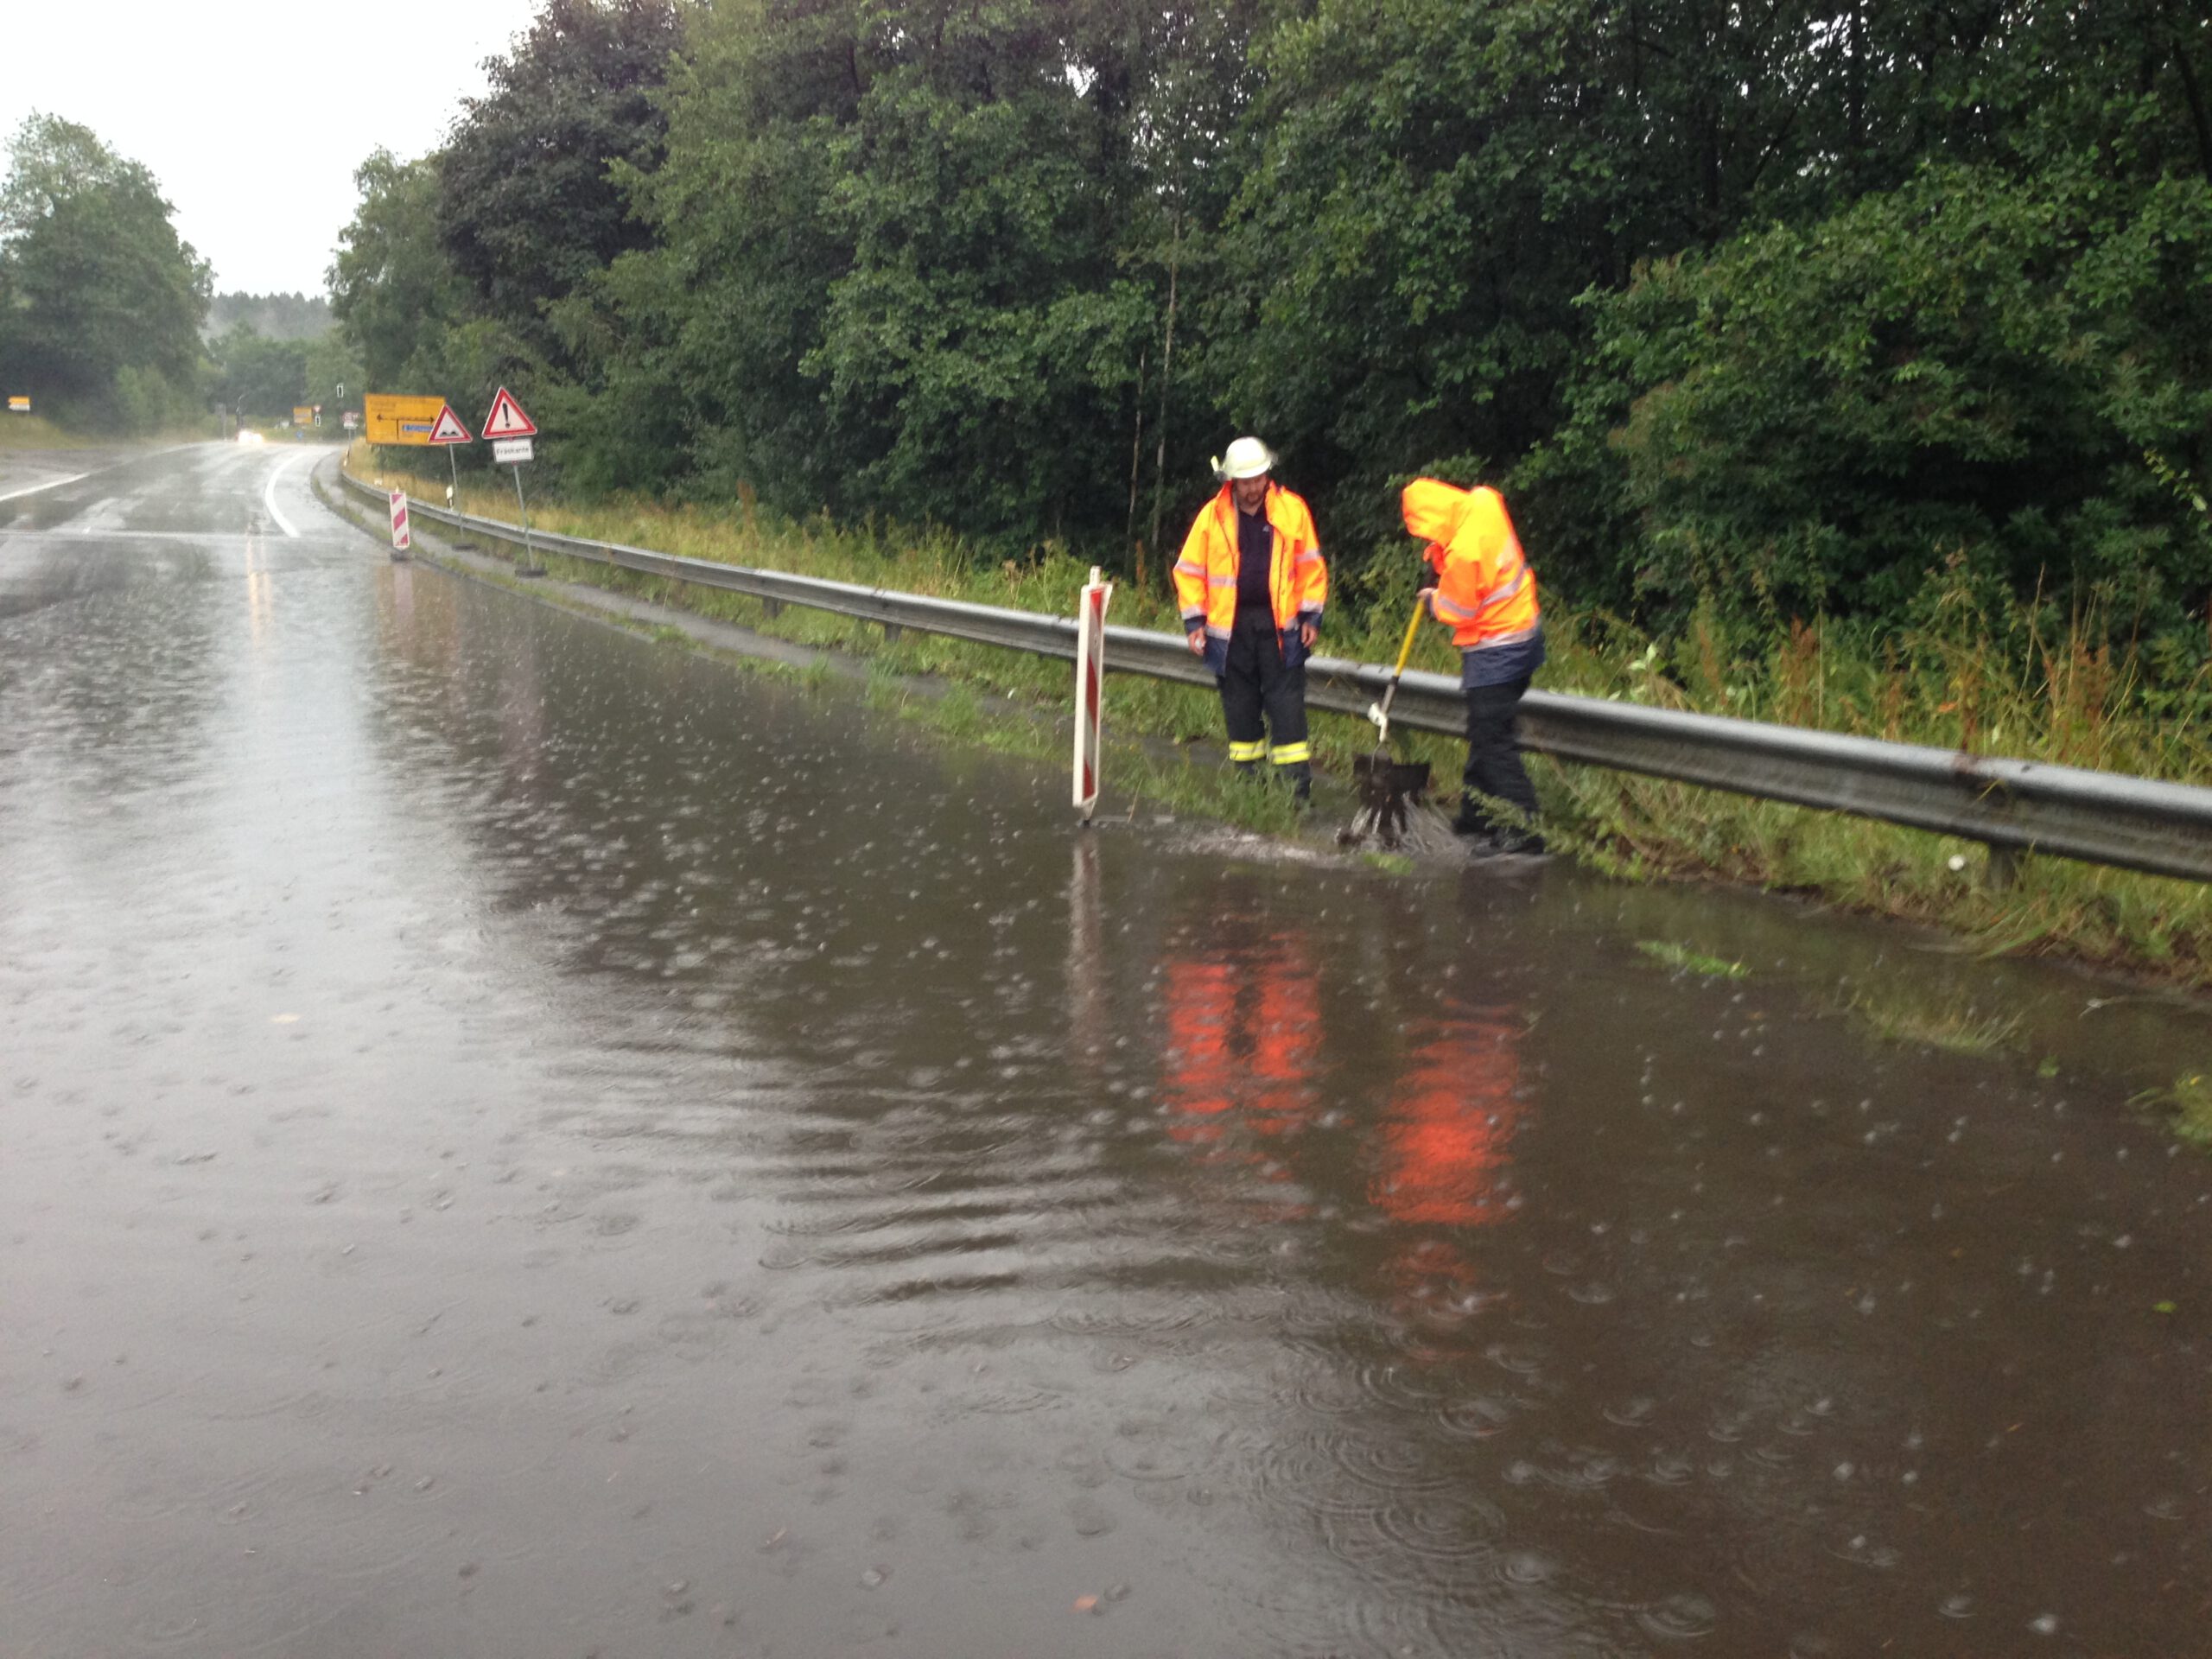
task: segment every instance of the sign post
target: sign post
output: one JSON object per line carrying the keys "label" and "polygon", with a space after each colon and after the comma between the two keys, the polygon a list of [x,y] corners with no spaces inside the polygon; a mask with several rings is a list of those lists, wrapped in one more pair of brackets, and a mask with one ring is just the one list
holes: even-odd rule
{"label": "sign post", "polygon": [[1103,654],[1105,617],[1113,584],[1103,582],[1099,568],[1093,566],[1089,583],[1081,590],[1077,620],[1075,693],[1075,723],[1072,778],[1073,803],[1087,826],[1094,814],[1099,793],[1100,746],[1103,726]]}
{"label": "sign post", "polygon": [[482,427],[482,435],[493,442],[494,463],[512,466],[524,542],[523,561],[516,568],[517,575],[538,576],[546,573],[537,563],[530,539],[526,505],[522,480],[522,465],[534,459],[531,442],[538,429],[505,387],[500,386]]}
{"label": "sign post", "polygon": [[427,440],[428,444],[448,448],[450,482],[448,505],[459,515],[462,512],[458,494],[456,447],[474,441],[448,404],[443,404]]}
{"label": "sign post", "polygon": [[392,548],[391,557],[394,562],[406,562],[410,556],[411,543],[407,499],[404,490],[393,489],[389,492],[389,500]]}

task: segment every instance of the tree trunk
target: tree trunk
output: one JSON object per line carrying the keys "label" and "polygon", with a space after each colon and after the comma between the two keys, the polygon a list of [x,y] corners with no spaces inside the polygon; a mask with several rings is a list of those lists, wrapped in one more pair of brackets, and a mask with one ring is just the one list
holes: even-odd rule
{"label": "tree trunk", "polygon": [[1131,470],[1125,534],[1134,537],[1135,516],[1139,496],[1143,421],[1143,398],[1146,372],[1148,361],[1148,346],[1141,350],[1135,401],[1135,416]]}
{"label": "tree trunk", "polygon": [[2173,60],[2182,82],[2197,139],[2200,164],[2209,181],[2212,180],[2212,118],[2208,118],[2206,103],[2188,54],[2186,43],[2179,28],[2176,26],[2173,35]]}
{"label": "tree trunk", "polygon": [[1155,476],[1155,493],[1151,524],[1150,544],[1160,546],[1161,521],[1164,509],[1165,467],[1168,428],[1168,399],[1172,381],[1172,353],[1177,307],[1179,256],[1179,216],[1173,223],[1169,264],[1170,286],[1166,319]]}

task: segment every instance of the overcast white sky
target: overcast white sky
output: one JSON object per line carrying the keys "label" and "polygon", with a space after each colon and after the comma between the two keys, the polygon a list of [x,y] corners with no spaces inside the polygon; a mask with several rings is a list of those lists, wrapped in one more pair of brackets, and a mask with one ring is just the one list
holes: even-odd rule
{"label": "overcast white sky", "polygon": [[213,265],[216,289],[321,293],[336,235],[353,213],[353,168],[378,144],[408,158],[435,147],[464,97],[482,91],[480,64],[530,25],[532,0],[378,0],[341,5],[327,0],[0,0],[0,134],[10,138],[34,110],[88,124],[110,146],[151,168],[175,207],[179,233]]}

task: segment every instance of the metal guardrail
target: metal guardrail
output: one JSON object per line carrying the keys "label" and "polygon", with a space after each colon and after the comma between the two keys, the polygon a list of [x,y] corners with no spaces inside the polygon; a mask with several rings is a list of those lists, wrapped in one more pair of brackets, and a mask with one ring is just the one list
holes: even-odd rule
{"label": "metal guardrail", "polygon": [[[1986,843],[1996,879],[2010,880],[2016,853],[2031,851],[2187,880],[2212,881],[2212,789],[1562,694],[1531,691],[1522,704],[1522,747],[1566,760],[1885,821]],[[531,544],[570,556],[753,596],[774,608],[791,603],[903,628],[1072,661],[1075,620],[702,560],[532,530]],[[1111,626],[1105,656],[1107,670],[1210,687],[1213,678],[1178,636]],[[1465,707],[1458,681],[1445,675],[1408,670],[1393,706],[1393,724],[1454,737],[1464,734]],[[1307,663],[1308,706],[1359,718],[1389,681],[1385,667],[1319,656]],[[468,532],[521,545],[517,527],[410,501],[413,513]],[[346,486],[374,500],[383,493],[340,470]]]}

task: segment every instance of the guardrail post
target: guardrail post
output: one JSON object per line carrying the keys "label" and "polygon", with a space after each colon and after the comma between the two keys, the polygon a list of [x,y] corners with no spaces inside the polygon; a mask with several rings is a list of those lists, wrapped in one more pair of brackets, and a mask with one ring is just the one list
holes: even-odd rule
{"label": "guardrail post", "polygon": [[894,623],[886,622],[881,625],[886,645],[895,645],[899,642],[903,631],[900,626]]}
{"label": "guardrail post", "polygon": [[769,597],[763,597],[760,601],[766,617],[772,620],[780,618],[784,608],[784,601],[779,599]]}
{"label": "guardrail post", "polygon": [[2019,859],[2018,850],[2008,843],[1986,842],[1987,858],[1985,873],[1985,884],[1991,891],[2009,892],[2016,884],[2019,876]]}

